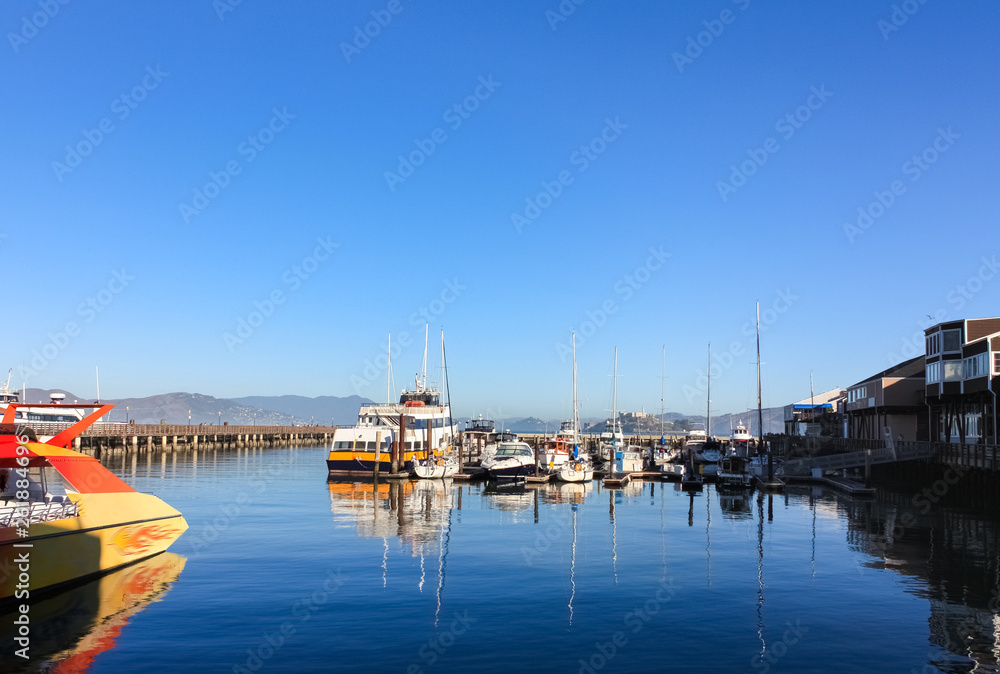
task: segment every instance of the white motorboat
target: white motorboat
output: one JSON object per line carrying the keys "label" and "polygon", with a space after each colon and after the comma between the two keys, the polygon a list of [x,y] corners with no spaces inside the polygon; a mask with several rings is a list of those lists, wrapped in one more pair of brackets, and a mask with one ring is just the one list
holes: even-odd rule
{"label": "white motorboat", "polygon": [[513,478],[526,476],[535,472],[535,459],[534,450],[526,443],[521,441],[500,443],[492,456],[482,462],[481,466],[488,478]]}

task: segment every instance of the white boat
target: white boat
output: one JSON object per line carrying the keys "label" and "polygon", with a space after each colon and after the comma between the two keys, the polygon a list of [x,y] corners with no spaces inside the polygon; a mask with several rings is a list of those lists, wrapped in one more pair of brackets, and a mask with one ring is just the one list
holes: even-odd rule
{"label": "white boat", "polygon": [[578,445],[578,434],[575,420],[567,420],[562,422],[559,431],[551,438],[547,439],[540,455],[540,462],[543,467],[549,470],[555,470],[573,457],[574,451]]}
{"label": "white boat", "polygon": [[695,451],[695,458],[696,462],[704,464],[714,464],[719,462],[722,457],[722,451],[721,446],[716,440],[708,440],[700,445],[700,449]]}
{"label": "white boat", "polygon": [[592,463],[587,457],[582,455],[579,448],[579,427],[577,385],[577,368],[575,352],[575,332],[572,336],[573,352],[573,418],[571,422],[565,422],[554,440],[546,444],[546,453],[544,457],[552,456],[552,460],[556,478],[564,482],[588,482],[592,480],[594,472]]}
{"label": "white boat", "polygon": [[415,464],[413,470],[416,477],[423,479],[440,479],[453,477],[458,471],[458,462],[456,458],[452,456],[439,455],[426,459],[418,460]]}
{"label": "white boat", "polygon": [[649,448],[649,463],[652,468],[676,461],[679,457],[679,453],[665,437],[664,428],[664,392],[665,370],[665,344],[663,350],[661,366],[661,410],[660,415],[661,437]]}
{"label": "white boat", "polygon": [[483,461],[481,466],[489,479],[524,477],[535,472],[535,459],[534,450],[526,443],[521,441],[500,443],[493,456]]}
{"label": "white boat", "polygon": [[594,472],[593,466],[588,459],[580,458],[564,462],[559,468],[556,473],[556,478],[561,481],[566,482],[589,482],[593,480]]}
{"label": "white boat", "polygon": [[[425,457],[414,460],[413,473],[419,479],[440,479],[453,477],[458,471],[459,463],[452,451],[451,445],[442,449],[425,447]],[[441,335],[442,369],[442,382],[447,382],[447,377],[443,329]],[[449,412],[448,425],[453,426],[450,416],[450,399],[447,406]],[[425,343],[424,368],[426,373],[426,336]],[[432,422],[428,422],[429,427]]]}
{"label": "white boat", "polygon": [[425,340],[423,377],[416,376],[414,391],[402,390],[398,402],[364,404],[360,407],[357,425],[335,429],[327,462],[329,476],[350,476],[392,473],[394,467],[399,473],[412,472],[416,462],[442,452],[452,445],[457,435],[457,425],[452,421],[450,405],[441,401],[441,393],[426,383],[426,344]]}
{"label": "white boat", "polygon": [[749,456],[749,445],[752,437],[749,431],[743,424],[741,419],[736,428],[732,430],[730,440],[728,455],[746,458]]}
{"label": "white boat", "polygon": [[616,452],[624,448],[625,440],[617,410],[617,347],[615,347],[613,378],[613,396],[612,417],[605,422],[605,432],[601,433],[599,440],[598,457],[601,461],[609,463],[614,461]]}

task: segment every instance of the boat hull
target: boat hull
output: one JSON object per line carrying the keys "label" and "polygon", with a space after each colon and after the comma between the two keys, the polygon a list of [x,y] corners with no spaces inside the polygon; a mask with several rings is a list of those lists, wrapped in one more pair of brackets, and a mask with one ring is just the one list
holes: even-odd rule
{"label": "boat hull", "polygon": [[501,478],[509,478],[524,477],[534,474],[535,468],[533,463],[527,463],[523,464],[507,464],[495,466],[483,467],[488,478],[492,479]]}
{"label": "boat hull", "polygon": [[[358,452],[331,452],[330,456],[327,461],[329,475],[362,476],[372,475],[378,465],[378,472],[384,474],[391,474],[392,466],[387,453],[381,453],[377,462],[375,453]],[[416,453],[411,452],[405,455],[403,465],[399,466],[399,471],[408,473],[413,471]]]}
{"label": "boat hull", "polygon": [[[132,493],[72,494],[68,498],[79,506],[80,516],[65,519],[30,524],[27,529],[28,536],[23,536],[23,527],[9,526],[0,528],[0,567],[13,568],[27,555],[28,593],[51,589],[108,572],[163,552],[189,527],[179,512],[152,494]],[[11,600],[19,589],[18,574],[6,574],[0,580],[0,602]]]}
{"label": "boat hull", "polygon": [[442,479],[452,477],[457,473],[458,468],[457,463],[450,463],[426,465],[418,462],[413,468],[413,472],[416,477],[422,479]]}
{"label": "boat hull", "polygon": [[593,480],[594,474],[593,467],[588,464],[581,464],[567,463],[559,468],[555,475],[556,479],[560,481],[572,483],[577,482],[588,482]]}

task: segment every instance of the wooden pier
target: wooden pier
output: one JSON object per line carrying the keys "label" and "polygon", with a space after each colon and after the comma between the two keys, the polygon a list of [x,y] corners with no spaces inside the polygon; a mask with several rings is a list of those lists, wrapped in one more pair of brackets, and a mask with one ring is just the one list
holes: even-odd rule
{"label": "wooden pier", "polygon": [[[98,458],[105,454],[118,454],[139,453],[147,451],[175,451],[224,448],[263,448],[329,445],[336,427],[326,426],[264,426],[125,424],[110,423],[93,425],[74,441],[74,450],[92,454]],[[69,423],[47,424],[43,426],[31,424],[38,434],[53,435],[73,425]]]}

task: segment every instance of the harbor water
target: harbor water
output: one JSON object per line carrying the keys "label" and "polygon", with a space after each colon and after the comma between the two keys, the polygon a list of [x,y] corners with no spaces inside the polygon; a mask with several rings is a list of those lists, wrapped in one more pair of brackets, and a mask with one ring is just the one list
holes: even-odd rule
{"label": "harbor water", "polygon": [[154,493],[183,512],[191,528],[164,554],[32,605],[30,658],[15,656],[13,613],[2,614],[0,671],[151,672],[585,672],[977,672],[1000,671],[1000,592],[996,511],[959,499],[963,483],[882,490],[876,499],[855,499],[818,487],[796,487],[784,495],[721,492],[711,485],[692,495],[666,482],[634,482],[621,490],[606,490],[599,483],[498,486],[483,482],[326,480],[325,448],[164,452],[110,457],[104,463],[137,490]]}

